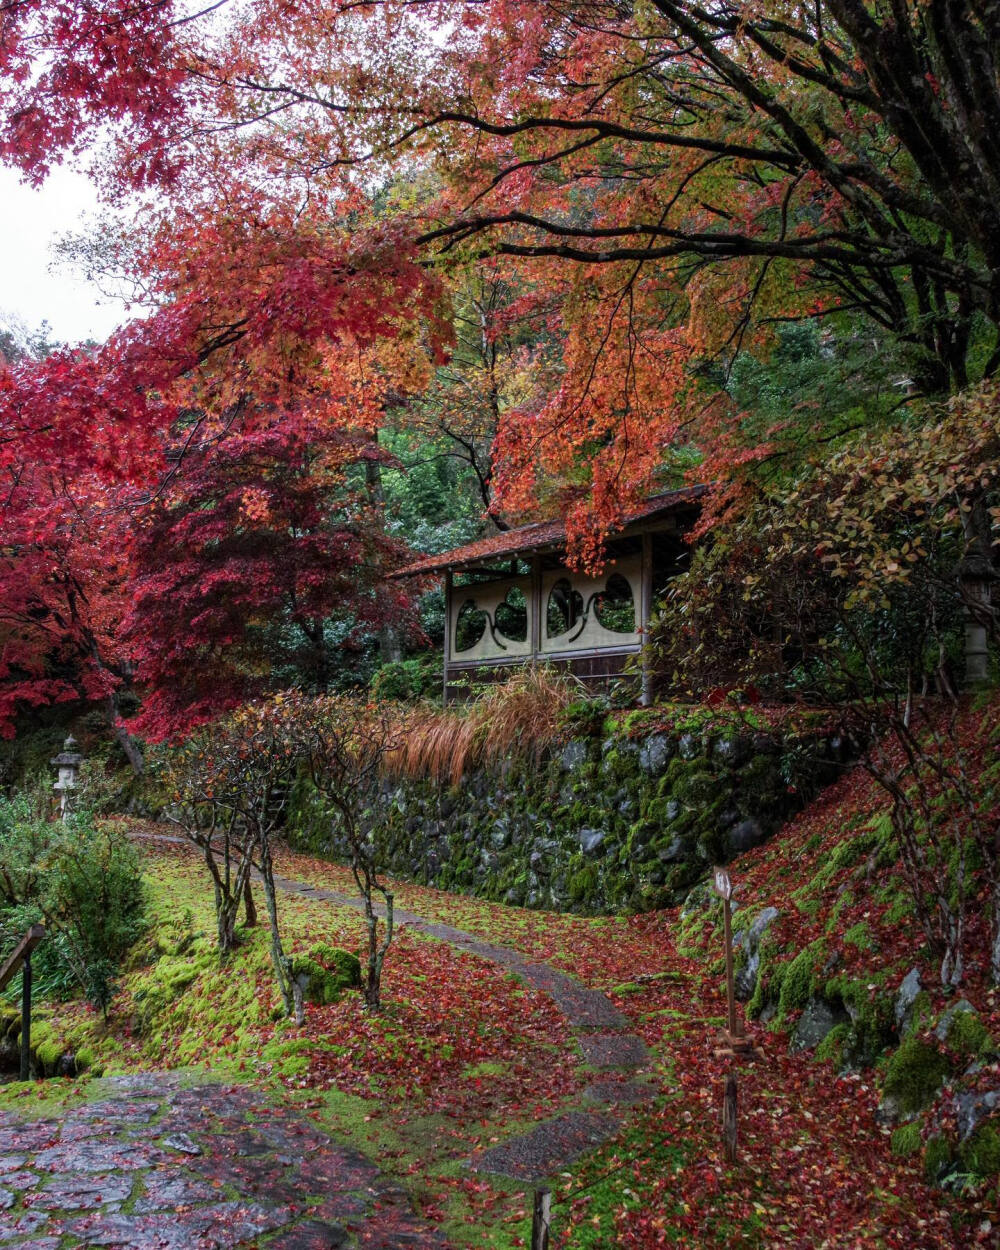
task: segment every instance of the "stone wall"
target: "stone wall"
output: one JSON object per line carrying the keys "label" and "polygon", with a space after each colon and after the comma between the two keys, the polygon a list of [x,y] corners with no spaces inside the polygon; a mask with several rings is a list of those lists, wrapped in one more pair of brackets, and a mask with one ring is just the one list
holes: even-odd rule
{"label": "stone wall", "polygon": [[[842,763],[842,746],[836,738],[785,739],[775,732],[715,733],[709,728],[696,732],[658,733],[637,740],[625,736],[572,740],[539,762],[511,761],[502,770],[474,772],[454,788],[423,779],[384,782],[370,813],[370,829],[381,845],[382,861],[391,875],[522,906],[590,913],[649,909],[678,902],[713,863],[725,862],[766,839],[822,785],[835,778]],[[332,822],[304,780],[298,784],[289,821],[289,841],[296,847],[337,858],[344,853],[332,831]]]}

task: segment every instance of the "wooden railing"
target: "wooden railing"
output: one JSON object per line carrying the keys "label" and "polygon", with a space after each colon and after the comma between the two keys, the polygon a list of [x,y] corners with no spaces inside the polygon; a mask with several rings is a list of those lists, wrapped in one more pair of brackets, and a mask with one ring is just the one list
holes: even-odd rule
{"label": "wooden railing", "polygon": [[31,953],[45,936],[44,925],[35,924],[30,927],[0,971],[0,993],[23,966],[22,997],[22,1024],[20,1040],[20,1080],[25,1081],[29,1079],[30,1053],[31,981]]}

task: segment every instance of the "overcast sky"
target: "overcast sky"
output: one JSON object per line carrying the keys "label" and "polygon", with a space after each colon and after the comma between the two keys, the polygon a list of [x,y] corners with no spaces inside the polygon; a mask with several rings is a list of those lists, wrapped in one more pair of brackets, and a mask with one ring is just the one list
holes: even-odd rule
{"label": "overcast sky", "polygon": [[96,287],[60,266],[53,269],[53,245],[62,235],[81,229],[86,214],[97,212],[97,200],[85,176],[58,167],[38,191],[21,183],[15,172],[0,166],[0,239],[4,240],[0,252],[0,314],[9,313],[23,321],[29,330],[35,329],[46,319],[52,328],[52,337],[58,341],[77,342],[89,339],[103,340],[127,315],[121,302],[106,299]]}

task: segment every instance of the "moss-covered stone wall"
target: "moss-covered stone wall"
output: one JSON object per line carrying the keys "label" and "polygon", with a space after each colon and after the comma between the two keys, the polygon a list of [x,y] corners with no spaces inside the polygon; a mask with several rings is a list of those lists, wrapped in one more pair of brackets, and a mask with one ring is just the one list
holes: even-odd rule
{"label": "moss-covered stone wall", "polygon": [[[382,863],[391,875],[523,906],[589,913],[650,909],[679,901],[713,863],[726,862],[771,836],[786,817],[838,771],[842,747],[835,738],[786,739],[776,732],[720,732],[709,725],[694,732],[659,732],[633,739],[624,730],[611,736],[573,739],[538,762],[516,760],[497,770],[474,772],[454,787],[427,780],[386,781],[371,807],[369,827],[381,845]],[[336,857],[342,853],[330,818],[304,780],[297,787],[289,821],[289,839],[295,847]]]}

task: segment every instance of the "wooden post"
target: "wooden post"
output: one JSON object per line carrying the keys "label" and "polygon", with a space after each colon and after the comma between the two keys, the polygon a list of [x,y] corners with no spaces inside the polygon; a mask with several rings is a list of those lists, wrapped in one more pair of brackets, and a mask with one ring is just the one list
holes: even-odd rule
{"label": "wooden post", "polygon": [[642,553],[640,571],[639,617],[638,622],[640,635],[641,687],[640,703],[647,707],[652,702],[652,687],[649,656],[647,647],[652,608],[652,535],[649,531],[642,533]]}
{"label": "wooden post", "polygon": [[726,964],[728,1020],[728,1031],[731,1037],[737,1037],[737,1023],[735,1003],[734,968],[732,946],[731,907],[730,896],[726,896],[723,900],[724,908],[724,933]]}
{"label": "wooden post", "polygon": [[24,955],[22,971],[22,1014],[20,1068],[20,1081],[28,1081],[30,1073],[30,1035],[32,979],[31,956],[30,950]]}
{"label": "wooden post", "polygon": [[542,642],[543,616],[542,593],[541,560],[539,556],[533,556],[531,562],[529,633],[532,664],[536,664],[541,654]]}
{"label": "wooden post", "polygon": [[762,1058],[762,1052],[755,1048],[751,1039],[744,1036],[741,1023],[737,1018],[736,1009],[732,944],[731,905],[732,885],[726,868],[716,867],[714,871],[714,890],[723,901],[724,936],[727,990],[727,1027],[723,1036],[723,1046],[715,1050],[716,1057],[733,1057],[752,1053]]}
{"label": "wooden post", "polygon": [[733,1072],[726,1075],[723,1108],[723,1133],[725,1152],[728,1162],[735,1164],[737,1153],[737,1125],[738,1091],[737,1078]]}
{"label": "wooden post", "polygon": [[531,1250],[549,1250],[550,1241],[549,1237],[551,1213],[551,1192],[547,1187],[534,1190],[533,1212],[531,1242]]}
{"label": "wooden post", "polygon": [[452,571],[449,567],[445,573],[445,615],[443,666],[443,694],[442,701],[443,707],[447,707],[448,701],[449,671],[449,665],[451,657],[451,636],[452,626],[451,613],[453,589],[453,578]]}

